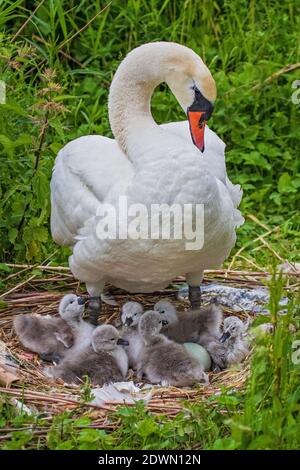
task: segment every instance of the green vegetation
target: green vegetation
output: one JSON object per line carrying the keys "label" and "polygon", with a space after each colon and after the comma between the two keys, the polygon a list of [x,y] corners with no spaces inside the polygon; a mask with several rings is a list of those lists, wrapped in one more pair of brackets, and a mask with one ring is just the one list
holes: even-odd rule
{"label": "green vegetation", "polygon": [[[54,245],[49,230],[49,182],[55,157],[59,149],[69,141],[82,135],[95,133],[111,136],[107,112],[107,99],[110,82],[119,62],[130,49],[145,42],[161,40],[181,42],[200,54],[212,72],[218,87],[218,98],[210,125],[227,143],[227,172],[233,182],[242,184],[244,195],[241,209],[247,221],[239,230],[235,253],[244,248],[243,252],[233,260],[237,263],[262,267],[269,266],[273,256],[294,261],[299,253],[299,190],[300,106],[292,102],[293,82],[300,78],[300,1],[216,0],[114,0],[110,3],[100,0],[46,0],[42,1],[0,0],[0,79],[6,82],[6,104],[0,104],[0,224],[1,234],[0,257],[1,262],[41,262],[51,255],[54,262],[67,263],[67,251]],[[121,407],[111,418],[111,423],[119,423],[115,430],[91,429],[91,419],[74,410],[48,420],[40,416],[17,415],[3,394],[0,404],[0,427],[8,429],[6,439],[0,439],[2,449],[30,448],[79,449],[175,449],[295,449],[300,447],[299,415],[300,411],[299,365],[292,362],[293,343],[298,335],[288,331],[290,323],[299,329],[296,298],[291,295],[288,316],[278,315],[278,301],[282,292],[282,281],[273,279],[271,310],[276,333],[260,339],[252,357],[251,374],[244,393],[224,389],[222,394],[204,402],[186,404],[186,410],[171,421],[167,416],[153,416],[140,404],[134,407]],[[158,122],[183,120],[184,114],[165,85],[161,85],[153,97],[153,114]],[[90,395],[87,383],[82,393],[83,400]],[[7,275],[8,266],[0,263],[0,269]],[[24,24],[38,5],[36,13]],[[268,233],[265,243],[260,235]]]}

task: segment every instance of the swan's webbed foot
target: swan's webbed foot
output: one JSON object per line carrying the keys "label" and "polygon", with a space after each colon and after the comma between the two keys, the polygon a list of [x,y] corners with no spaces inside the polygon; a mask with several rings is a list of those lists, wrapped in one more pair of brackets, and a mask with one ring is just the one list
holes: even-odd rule
{"label": "swan's webbed foot", "polygon": [[200,286],[193,286],[189,285],[189,299],[191,304],[191,308],[194,309],[196,309],[200,308],[201,302],[201,291]]}
{"label": "swan's webbed foot", "polygon": [[96,325],[98,324],[98,319],[101,313],[101,297],[99,296],[95,296],[93,297],[89,297],[88,300],[88,304],[89,320],[91,324]]}

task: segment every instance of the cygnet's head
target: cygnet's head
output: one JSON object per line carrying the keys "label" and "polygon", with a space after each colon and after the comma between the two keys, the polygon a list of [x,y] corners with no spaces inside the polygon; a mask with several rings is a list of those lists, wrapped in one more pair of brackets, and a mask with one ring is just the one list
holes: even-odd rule
{"label": "cygnet's head", "polygon": [[137,326],[141,317],[143,313],[143,307],[140,303],[132,301],[126,303],[122,306],[121,313],[121,318],[122,324],[128,327],[133,327]]}
{"label": "cygnet's head", "polygon": [[80,297],[74,294],[69,294],[64,296],[60,302],[59,307],[59,314],[63,320],[67,322],[72,321],[78,321],[82,316],[84,312],[84,306],[85,300]]}
{"label": "cygnet's head", "polygon": [[245,325],[238,317],[232,316],[225,318],[223,325],[223,333],[219,340],[223,343],[229,338],[234,338],[239,336],[245,332]]}
{"label": "cygnet's head", "polygon": [[167,321],[161,318],[161,316],[159,312],[149,310],[149,311],[145,312],[141,318],[139,324],[139,333],[146,339],[157,336],[160,332],[163,326],[167,325]]}
{"label": "cygnet's head", "polygon": [[119,345],[129,345],[129,342],[120,338],[120,335],[117,329],[111,325],[101,325],[96,327],[92,334],[92,346],[95,352],[106,351],[112,351]]}
{"label": "cygnet's head", "polygon": [[163,299],[159,301],[154,305],[154,311],[158,312],[163,320],[165,320],[169,325],[176,323],[178,318],[177,317],[177,313],[175,308],[170,301],[166,300],[167,299]]}

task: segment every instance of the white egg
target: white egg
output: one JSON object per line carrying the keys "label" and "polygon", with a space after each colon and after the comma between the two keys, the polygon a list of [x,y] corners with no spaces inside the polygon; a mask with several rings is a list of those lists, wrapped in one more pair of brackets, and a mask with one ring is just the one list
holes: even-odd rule
{"label": "white egg", "polygon": [[210,356],[204,347],[196,343],[188,342],[183,344],[186,350],[189,354],[190,356],[197,360],[198,363],[203,366],[204,370],[206,371],[210,370],[211,366],[211,360]]}

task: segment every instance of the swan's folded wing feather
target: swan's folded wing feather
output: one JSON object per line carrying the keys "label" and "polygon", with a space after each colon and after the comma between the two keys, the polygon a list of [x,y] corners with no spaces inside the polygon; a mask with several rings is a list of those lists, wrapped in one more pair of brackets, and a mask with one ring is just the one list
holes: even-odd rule
{"label": "swan's folded wing feather", "polygon": [[227,176],[226,181],[226,185],[230,194],[232,200],[235,208],[237,208],[239,205],[242,199],[243,191],[240,185],[238,184],[234,185],[229,179]]}
{"label": "swan's folded wing feather", "polygon": [[59,244],[72,246],[75,242],[81,228],[85,226],[89,219],[94,217],[100,205],[109,200],[111,195],[123,193],[132,177],[133,171],[131,163],[120,149],[116,141],[105,137],[97,136],[85,136],[71,142],[62,149],[57,156],[51,182],[51,203],[52,207],[51,220],[51,229],[53,237]]}

